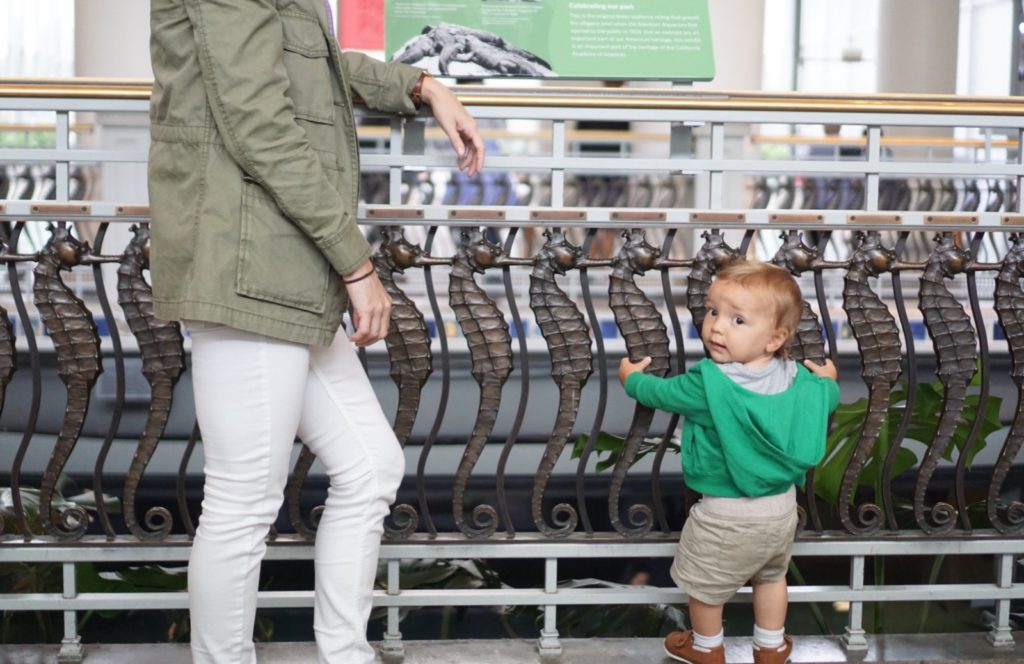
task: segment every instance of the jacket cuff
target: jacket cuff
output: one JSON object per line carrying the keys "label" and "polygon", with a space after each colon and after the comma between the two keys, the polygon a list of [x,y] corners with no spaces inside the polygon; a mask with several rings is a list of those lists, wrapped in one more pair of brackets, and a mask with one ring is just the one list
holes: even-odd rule
{"label": "jacket cuff", "polygon": [[393,84],[387,87],[396,97],[390,100],[390,105],[400,113],[410,115],[415,115],[419,108],[412,101],[412,91],[424,70],[402,63],[391,63],[392,70],[389,75],[394,77]]}
{"label": "jacket cuff", "polygon": [[372,253],[372,249],[355,224],[352,224],[330,240],[319,245],[320,250],[324,253],[334,270],[340,275],[346,275],[351,273],[370,257]]}

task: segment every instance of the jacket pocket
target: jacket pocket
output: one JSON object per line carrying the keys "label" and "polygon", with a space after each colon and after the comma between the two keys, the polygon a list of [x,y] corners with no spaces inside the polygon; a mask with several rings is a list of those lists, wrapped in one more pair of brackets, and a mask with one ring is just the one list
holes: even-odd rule
{"label": "jacket pocket", "polygon": [[293,102],[296,117],[320,123],[333,124],[335,116],[328,45],[324,34],[316,17],[295,11],[284,11],[280,13],[283,30],[283,61],[289,80],[287,95]]}
{"label": "jacket pocket", "polygon": [[304,233],[284,215],[276,204],[257,183],[246,178],[243,184],[239,254],[236,278],[236,291],[239,295],[290,307],[316,314],[323,314],[326,308],[330,269],[327,259]]}

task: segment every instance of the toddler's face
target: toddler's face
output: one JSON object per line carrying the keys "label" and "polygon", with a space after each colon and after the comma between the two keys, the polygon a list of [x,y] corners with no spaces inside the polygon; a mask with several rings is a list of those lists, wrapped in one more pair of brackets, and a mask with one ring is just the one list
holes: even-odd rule
{"label": "toddler's face", "polygon": [[739,362],[752,367],[764,366],[787,339],[786,330],[777,328],[775,315],[770,301],[762,294],[729,281],[715,281],[709,289],[706,314],[702,330],[702,339],[712,359],[717,363]]}

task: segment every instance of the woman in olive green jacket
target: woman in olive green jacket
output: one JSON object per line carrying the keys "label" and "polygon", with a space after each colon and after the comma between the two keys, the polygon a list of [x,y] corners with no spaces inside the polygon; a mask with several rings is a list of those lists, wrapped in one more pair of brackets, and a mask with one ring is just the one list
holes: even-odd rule
{"label": "woman in olive green jacket", "polygon": [[[484,146],[474,121],[450,91],[417,69],[339,52],[325,0],[151,0],[151,48],[155,81],[151,103],[150,198],[153,219],[151,267],[156,316],[168,320],[185,320],[192,337],[193,386],[204,448],[205,498],[188,570],[193,660],[215,664],[256,662],[252,634],[259,570],[268,530],[279,510],[296,432],[324,464],[331,482],[316,541],[315,630],[321,664],[373,662],[365,635],[383,520],[404,473],[404,458],[353,349],[383,339],[389,326],[390,301],[373,270],[369,246],[355,223],[359,166],[352,103],[356,95],[372,109],[412,115],[420,102],[428,104],[459,156],[459,167],[472,175],[483,167]],[[354,312],[352,338],[336,333],[349,300]]]}

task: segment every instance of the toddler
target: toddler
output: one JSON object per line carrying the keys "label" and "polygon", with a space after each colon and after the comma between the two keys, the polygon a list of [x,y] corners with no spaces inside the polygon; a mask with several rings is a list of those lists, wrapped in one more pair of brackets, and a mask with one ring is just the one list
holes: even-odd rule
{"label": "toddler", "polygon": [[771,264],[741,261],[722,269],[709,290],[701,335],[709,356],[681,375],[664,379],[643,373],[651,358],[635,363],[623,358],[618,375],[628,395],[644,405],[684,415],[680,452],[686,483],[704,496],[686,520],[671,571],[672,579],[688,594],[692,630],[671,633],[664,641],[665,652],[675,660],[692,664],[725,664],[722,619],[723,605],[748,581],[752,584],[755,622],[753,644],[755,664],[782,664],[789,661],[793,642],[783,633],[788,601],[786,577],[797,523],[795,485],[803,486],[805,473],[823,458],[829,415],[839,403],[838,376],[831,360],[820,366],[807,361],[803,367],[788,358],[787,347],[797,329],[803,305],[802,294],[791,274]]}

